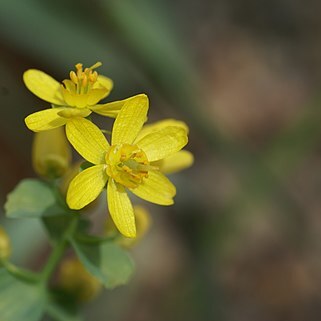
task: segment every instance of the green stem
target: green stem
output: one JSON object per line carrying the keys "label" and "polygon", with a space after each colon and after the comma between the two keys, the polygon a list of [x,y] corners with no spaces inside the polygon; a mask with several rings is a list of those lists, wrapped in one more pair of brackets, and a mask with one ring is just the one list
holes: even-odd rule
{"label": "green stem", "polygon": [[117,239],[118,235],[118,234],[115,233],[115,235],[103,237],[94,236],[85,234],[81,235],[81,234],[76,236],[76,240],[86,244],[100,244],[104,242],[113,241]]}
{"label": "green stem", "polygon": [[61,239],[56,243],[54,248],[42,272],[42,278],[43,282],[48,282],[58,263],[60,259],[64,253],[66,246],[67,246],[69,237],[72,235],[77,225],[78,221],[77,217],[74,217],[70,224],[67,228]]}
{"label": "green stem", "polygon": [[35,282],[39,281],[39,276],[38,274],[33,272],[16,266],[8,261],[4,261],[2,262],[1,262],[4,268],[11,274],[16,277],[21,279],[25,281],[31,282]]}

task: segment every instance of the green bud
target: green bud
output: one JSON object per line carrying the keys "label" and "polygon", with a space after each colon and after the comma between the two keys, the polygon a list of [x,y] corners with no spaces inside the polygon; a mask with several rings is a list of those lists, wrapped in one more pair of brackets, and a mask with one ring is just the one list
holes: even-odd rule
{"label": "green bud", "polygon": [[11,247],[10,240],[7,234],[4,229],[0,226],[0,261],[3,260],[7,260],[9,257],[11,253]]}
{"label": "green bud", "polygon": [[40,132],[35,133],[32,152],[32,159],[33,167],[36,173],[41,176],[49,178],[57,178],[62,176],[66,172],[70,165],[71,159],[71,152],[69,144],[65,136],[63,128],[59,127],[51,130]]}
{"label": "green bud", "polygon": [[91,300],[95,298],[100,292],[102,288],[102,284],[86,270],[80,261],[76,258],[68,258],[63,261],[60,267],[58,277],[58,282],[61,288],[70,294],[75,297],[76,301],[81,302],[86,302]]}

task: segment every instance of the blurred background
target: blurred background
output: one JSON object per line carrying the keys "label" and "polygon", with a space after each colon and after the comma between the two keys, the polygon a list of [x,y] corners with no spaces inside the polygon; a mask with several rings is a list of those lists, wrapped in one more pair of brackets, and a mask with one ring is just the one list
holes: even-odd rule
{"label": "blurred background", "polygon": [[[129,285],[105,292],[96,300],[83,307],[86,320],[135,321],[236,321],[321,320],[321,95],[321,3],[317,1],[276,0],[268,1],[242,0],[185,1],[154,0],[82,0],[30,1],[2,0],[0,6],[0,97],[2,113],[0,120],[1,176],[0,191],[1,205],[5,202],[6,196],[22,178],[35,176],[31,166],[32,133],[25,128],[24,116],[49,106],[29,93],[22,81],[23,72],[30,68],[41,69],[60,81],[68,77],[68,73],[78,61],[89,67],[97,61],[104,62],[99,72],[113,79],[116,86],[107,101],[121,99],[142,92],[149,94],[151,104],[149,119],[174,118],[183,120],[190,126],[190,141],[187,148],[195,154],[195,165],[189,169],[171,177],[178,189],[175,205],[168,208],[147,204],[154,223],[146,238],[132,250],[137,270]],[[2,210],[0,221],[8,230],[14,245],[13,260],[18,264],[39,268],[49,248],[43,228],[34,220],[18,221],[5,219]]]}

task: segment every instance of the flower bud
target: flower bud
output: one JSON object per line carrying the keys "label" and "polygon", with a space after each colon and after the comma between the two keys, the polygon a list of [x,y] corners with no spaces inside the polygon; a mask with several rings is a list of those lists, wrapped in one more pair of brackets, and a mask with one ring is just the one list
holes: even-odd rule
{"label": "flower bud", "polygon": [[128,238],[120,234],[117,229],[113,222],[110,218],[106,221],[105,230],[105,236],[117,236],[115,242],[121,246],[125,248],[130,248],[134,246],[139,241],[143,238],[149,229],[151,224],[151,219],[150,215],[148,211],[145,207],[136,205],[135,204],[134,209],[136,228],[136,238]]}
{"label": "flower bud", "polygon": [[3,260],[7,260],[9,257],[11,253],[11,247],[10,240],[7,234],[4,229],[0,226],[0,261]]}
{"label": "flower bud", "polygon": [[59,270],[58,281],[59,286],[75,298],[77,302],[85,302],[89,301],[93,299],[98,295],[102,288],[101,283],[86,270],[80,261],[76,258],[72,257],[64,260],[61,265]]}
{"label": "flower bud", "polygon": [[69,166],[71,161],[71,150],[62,127],[61,127],[50,130],[35,133],[33,144],[32,157],[32,161],[35,172],[41,176],[49,178],[56,178],[60,177],[65,173]]}

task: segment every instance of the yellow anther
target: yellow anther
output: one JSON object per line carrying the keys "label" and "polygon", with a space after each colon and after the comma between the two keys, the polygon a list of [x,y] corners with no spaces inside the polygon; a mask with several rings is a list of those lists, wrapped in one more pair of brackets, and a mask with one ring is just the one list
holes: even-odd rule
{"label": "yellow anther", "polygon": [[80,70],[82,73],[83,64],[79,63],[78,62],[75,66],[78,72]]}
{"label": "yellow anther", "polygon": [[107,175],[113,178],[116,182],[120,183],[125,186],[130,188],[134,188],[143,182],[144,178],[148,177],[148,170],[152,170],[155,168],[153,166],[149,166],[149,162],[145,153],[136,146],[138,145],[121,144],[123,145],[113,145],[110,149],[106,155],[107,170]]}
{"label": "yellow anther", "polygon": [[88,78],[87,78],[86,74],[83,74],[82,81],[82,86],[85,87],[87,86],[88,82]]}
{"label": "yellow anther", "polygon": [[83,64],[78,64],[76,65],[77,73],[77,77],[80,78],[81,78],[82,74],[83,74],[82,65]]}
{"label": "yellow anther", "polygon": [[78,78],[75,72],[73,71],[71,71],[70,74],[70,78],[76,85],[78,82]]}
{"label": "yellow anther", "polygon": [[90,72],[89,79],[92,83],[96,82],[96,81],[98,77],[98,73],[95,71],[91,73]]}
{"label": "yellow anther", "polygon": [[[99,62],[88,68],[83,69],[83,64],[79,63],[75,65],[76,70],[69,73],[70,79],[63,81],[64,85],[63,90],[63,94],[65,99],[68,104],[72,106],[76,106],[81,108],[86,106],[88,100],[91,95],[92,90],[98,77],[98,73],[92,69],[98,67],[102,64]],[[79,103],[80,100],[77,98],[73,98],[72,99],[73,95],[83,95],[84,98],[82,103]],[[93,93],[94,98],[97,93]]]}

